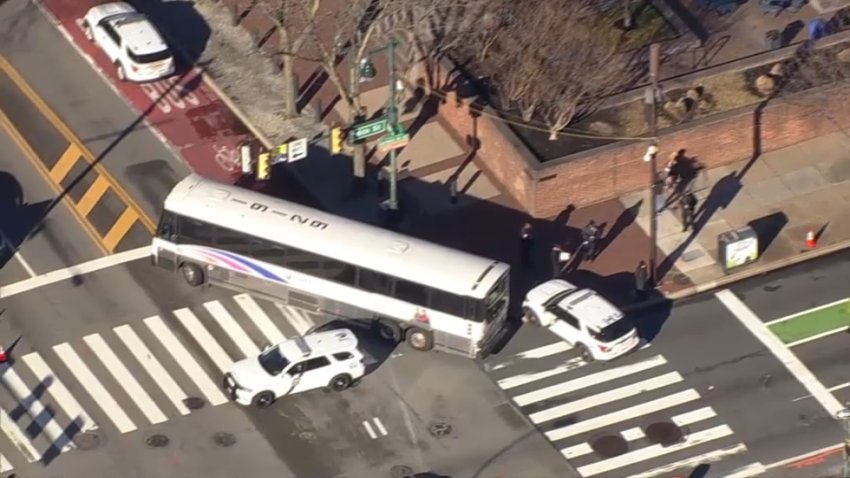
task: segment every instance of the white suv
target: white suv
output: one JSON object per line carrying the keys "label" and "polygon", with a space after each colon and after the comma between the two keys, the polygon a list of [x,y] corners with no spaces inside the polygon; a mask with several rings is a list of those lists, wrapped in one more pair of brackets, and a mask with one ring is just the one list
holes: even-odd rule
{"label": "white suv", "polygon": [[243,405],[253,405],[262,408],[270,406],[277,398],[320,388],[328,388],[335,391],[343,391],[365,374],[364,355],[358,350],[358,340],[350,329],[337,329],[324,332],[319,332],[293,338],[272,347],[267,347],[258,357],[250,357],[234,363],[224,377],[224,387],[231,399]]}
{"label": "white suv", "polygon": [[92,7],[82,20],[81,25],[87,38],[102,49],[116,68],[116,73],[119,79],[137,82],[152,81],[171,76],[175,71],[174,58],[165,41],[148,19],[125,2],[113,2]]}
{"label": "white suv", "polygon": [[523,321],[532,323],[545,327],[575,347],[584,360],[610,360],[631,352],[640,344],[640,339],[634,326],[621,311],[594,291],[580,288],[566,281],[558,279],[545,282],[529,291],[523,304]]}

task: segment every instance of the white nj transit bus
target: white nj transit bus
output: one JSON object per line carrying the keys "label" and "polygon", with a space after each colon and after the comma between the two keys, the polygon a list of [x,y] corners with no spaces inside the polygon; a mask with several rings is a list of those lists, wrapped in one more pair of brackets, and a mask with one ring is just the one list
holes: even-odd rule
{"label": "white nj transit bus", "polygon": [[295,306],[345,319],[374,319],[378,330],[384,337],[407,341],[414,350],[438,349],[475,358],[485,354],[506,323],[509,297],[509,266],[504,263],[459,251],[237,187],[191,175],[177,184],[167,198],[152,245],[152,257],[155,264],[178,273],[192,286],[212,284],[252,293]]}

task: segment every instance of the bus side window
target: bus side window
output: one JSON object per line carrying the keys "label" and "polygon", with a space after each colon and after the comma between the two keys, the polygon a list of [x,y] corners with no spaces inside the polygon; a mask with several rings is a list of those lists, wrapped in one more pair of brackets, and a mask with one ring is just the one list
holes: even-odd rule
{"label": "bus side window", "polygon": [[414,304],[423,306],[427,306],[428,302],[428,289],[421,285],[398,279],[400,280],[396,280],[395,289],[395,297],[400,300]]}
{"label": "bus side window", "polygon": [[287,251],[283,247],[270,242],[258,239],[253,239],[251,242],[251,255],[256,258],[272,264],[284,265],[284,259]]}
{"label": "bus side window", "polygon": [[157,229],[156,235],[159,237],[165,238],[170,240],[176,232],[176,228],[177,216],[168,211],[163,211]]}
{"label": "bus side window", "polygon": [[203,222],[188,218],[184,218],[181,222],[180,233],[181,243],[208,245],[213,243],[215,235],[215,226]]}
{"label": "bus side window", "polygon": [[365,269],[360,269],[359,274],[359,287],[370,292],[385,294],[391,294],[392,290],[392,282],[389,276]]}
{"label": "bus side window", "polygon": [[252,239],[246,235],[228,228],[218,227],[215,236],[215,245],[222,249],[242,255],[249,255],[251,251],[251,245]]}
{"label": "bus side window", "polygon": [[431,297],[431,307],[442,312],[460,317],[464,316],[465,309],[464,298],[447,292],[436,290],[432,290]]}
{"label": "bus side window", "polygon": [[484,322],[484,314],[482,311],[484,308],[478,300],[472,298],[466,297],[464,299],[465,307],[465,311],[464,318],[475,321],[480,322]]}

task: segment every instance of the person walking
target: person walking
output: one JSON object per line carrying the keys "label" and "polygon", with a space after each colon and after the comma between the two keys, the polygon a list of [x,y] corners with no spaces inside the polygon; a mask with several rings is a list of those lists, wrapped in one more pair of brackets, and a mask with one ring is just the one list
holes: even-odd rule
{"label": "person walking", "polygon": [[634,272],[635,288],[635,297],[637,301],[642,301],[646,299],[647,294],[649,287],[649,274],[648,267],[645,261],[641,260]]}
{"label": "person walking", "polygon": [[681,161],[679,153],[672,153],[669,160],[664,169],[664,187],[668,194],[668,195],[663,204],[658,211],[661,212],[675,200],[681,186]]}
{"label": "person walking", "polygon": [[533,228],[530,222],[525,222],[520,231],[520,242],[521,264],[527,267],[532,265],[531,257],[534,244],[534,233]]}
{"label": "person walking", "polygon": [[596,247],[597,241],[599,238],[600,231],[594,220],[590,220],[588,224],[582,229],[583,249],[584,258],[592,262],[596,257],[597,252]]}
{"label": "person walking", "polygon": [[560,276],[561,270],[561,256],[564,251],[559,244],[555,244],[552,248],[550,255],[550,261],[552,274],[552,278],[556,279]]}
{"label": "person walking", "polygon": [[697,200],[695,196],[692,192],[688,192],[680,197],[680,209],[682,224],[682,233],[693,227],[694,223]]}

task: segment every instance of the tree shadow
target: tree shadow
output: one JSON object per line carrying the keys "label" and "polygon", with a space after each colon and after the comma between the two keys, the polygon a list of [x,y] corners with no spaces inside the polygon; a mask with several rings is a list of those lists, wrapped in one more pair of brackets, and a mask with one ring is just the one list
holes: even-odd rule
{"label": "tree shadow", "polygon": [[56,201],[47,200],[33,204],[25,203],[23,188],[15,176],[7,172],[0,172],[0,208],[3,212],[0,216],[0,267],[6,264],[14,255],[20,246],[42,227],[45,217]]}
{"label": "tree shadow", "polygon": [[182,67],[190,67],[196,65],[201,58],[205,50],[211,34],[210,28],[206,21],[196,10],[192,1],[180,0],[169,1],[157,0],[130,0],[129,2],[139,11],[147,15],[161,32],[166,35],[171,46],[180,50],[179,60],[183,62]]}
{"label": "tree shadow", "polygon": [[623,211],[622,211],[597,245],[597,254],[600,254],[611,245],[614,240],[626,229],[633,224],[638,214],[643,203],[643,198],[636,203]]}

